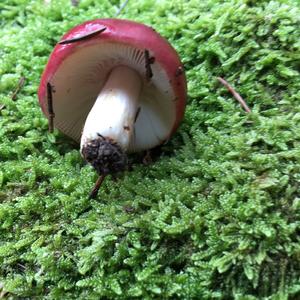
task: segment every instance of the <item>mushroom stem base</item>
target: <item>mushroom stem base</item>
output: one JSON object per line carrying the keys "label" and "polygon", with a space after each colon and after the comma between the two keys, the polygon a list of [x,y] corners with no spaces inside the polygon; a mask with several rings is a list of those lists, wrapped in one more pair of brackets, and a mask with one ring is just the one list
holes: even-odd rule
{"label": "mushroom stem base", "polygon": [[82,150],[82,154],[85,160],[94,167],[94,168],[99,175],[105,175],[117,173],[123,171],[127,168],[127,157],[119,145],[111,139],[99,136],[99,138],[90,140],[83,146]]}

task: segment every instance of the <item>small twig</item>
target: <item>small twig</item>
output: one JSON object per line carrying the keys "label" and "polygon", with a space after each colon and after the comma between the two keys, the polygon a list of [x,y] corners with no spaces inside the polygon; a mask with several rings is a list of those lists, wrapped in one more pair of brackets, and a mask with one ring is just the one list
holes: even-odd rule
{"label": "small twig", "polygon": [[125,0],[127,1],[123,1],[125,2],[120,6],[118,10],[114,16],[115,17],[119,16],[120,15],[122,11],[128,3],[129,1],[130,0]]}
{"label": "small twig", "polygon": [[217,77],[218,81],[224,85],[233,96],[240,104],[247,113],[250,113],[251,111],[251,110],[248,106],[245,101],[240,95],[238,92],[236,92],[234,88],[224,79],[220,77]]}
{"label": "small twig", "polygon": [[102,27],[104,28],[98,29],[96,30],[84,35],[77,37],[69,39],[65,39],[61,41],[58,42],[58,44],[62,44],[61,45],[73,43],[84,40],[88,39],[95,36],[96,35],[101,33],[105,31],[106,29],[106,27]]}
{"label": "small twig", "polygon": [[27,269],[26,268],[25,266],[20,263],[17,263],[18,266],[23,270]]}
{"label": "small twig", "polygon": [[48,118],[49,126],[48,124],[49,130],[49,132],[52,133],[54,128],[54,127],[53,123],[55,115],[53,108],[53,99],[52,95],[53,89],[52,84],[51,86],[50,82],[47,82],[47,97],[48,103],[47,101],[48,107]]}
{"label": "small twig", "polygon": [[102,184],[106,176],[107,175],[100,175],[97,180],[89,196],[89,199],[95,199]]}
{"label": "small twig", "polygon": [[16,88],[11,97],[12,100],[16,100],[17,96],[17,95],[20,91],[24,85],[25,81],[25,77],[22,76],[19,80],[19,81]]}

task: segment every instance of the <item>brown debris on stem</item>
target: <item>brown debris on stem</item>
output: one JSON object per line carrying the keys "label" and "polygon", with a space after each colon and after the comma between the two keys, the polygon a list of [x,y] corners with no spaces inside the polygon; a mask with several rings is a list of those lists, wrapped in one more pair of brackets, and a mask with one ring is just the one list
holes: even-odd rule
{"label": "brown debris on stem", "polygon": [[227,89],[240,104],[244,110],[248,113],[252,112],[251,111],[251,110],[248,106],[245,101],[240,95],[239,93],[235,91],[235,90],[226,80],[221,77],[217,77],[218,81],[226,87]]}
{"label": "brown debris on stem", "polygon": [[106,176],[107,175],[100,175],[97,180],[92,190],[89,195],[89,200],[91,199],[95,199],[102,184]]}
{"label": "brown debris on stem", "polygon": [[116,173],[121,172],[125,170],[127,165],[127,156],[119,145],[111,139],[102,136],[98,134],[99,138],[93,139],[88,141],[82,148],[81,152],[83,157],[96,171],[100,175],[107,175]]}

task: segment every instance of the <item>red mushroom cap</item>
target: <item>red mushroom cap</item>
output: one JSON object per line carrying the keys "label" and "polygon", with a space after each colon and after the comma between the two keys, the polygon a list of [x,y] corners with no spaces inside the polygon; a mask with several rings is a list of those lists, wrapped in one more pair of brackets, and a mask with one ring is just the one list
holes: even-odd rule
{"label": "red mushroom cap", "polygon": [[[86,117],[112,68],[118,65],[126,65],[136,70],[143,77],[144,95],[147,109],[158,113],[160,119],[167,118],[166,126],[170,129],[158,138],[163,142],[168,139],[177,128],[184,114],[186,102],[187,85],[183,66],[178,55],[172,46],[152,28],[142,24],[127,20],[117,19],[98,19],[89,21],[75,27],[65,34],[62,39],[55,47],[42,76],[38,92],[39,102],[45,115],[49,116],[47,104],[47,84],[50,83],[53,87],[53,105],[55,114],[54,125],[63,132],[75,140],[79,141]],[[157,146],[150,142],[148,146],[138,145],[137,150]],[[155,122],[154,118],[148,122]],[[156,105],[161,106],[156,109]]]}

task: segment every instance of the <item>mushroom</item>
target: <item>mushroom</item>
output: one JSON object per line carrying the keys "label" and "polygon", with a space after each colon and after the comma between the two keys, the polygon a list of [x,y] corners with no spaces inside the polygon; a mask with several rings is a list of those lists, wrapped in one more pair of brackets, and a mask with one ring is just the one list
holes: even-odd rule
{"label": "mushroom", "polygon": [[106,175],[123,171],[127,165],[127,154],[150,149],[167,141],[177,128],[184,114],[186,99],[186,80],[182,63],[173,47],[152,28],[142,24],[127,20],[115,19],[98,19],[89,21],[75,27],[65,34],[55,47],[44,70],[38,92],[39,102],[44,114],[49,118],[49,122],[65,134],[80,143],[80,150],[84,159],[93,166],[100,176],[96,187],[93,191],[92,198],[96,195],[100,185]]}

